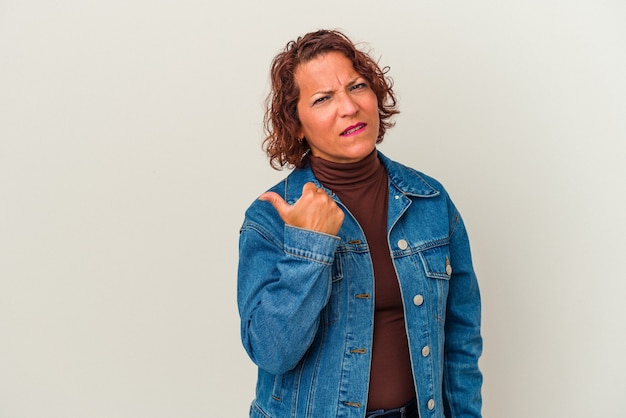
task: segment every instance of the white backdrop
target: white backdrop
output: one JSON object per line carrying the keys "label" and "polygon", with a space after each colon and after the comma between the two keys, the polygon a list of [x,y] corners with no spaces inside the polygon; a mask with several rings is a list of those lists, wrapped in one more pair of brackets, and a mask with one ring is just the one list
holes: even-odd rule
{"label": "white backdrop", "polygon": [[381,148],[389,156],[437,177],[448,187],[468,226],[484,301],[484,416],[489,418],[624,417],[626,387],[626,276],[624,272],[626,180],[626,3],[620,0],[469,1],[257,1],[139,0],[0,0],[0,418],[95,417],[245,417],[253,394],[256,370],[241,348],[235,297],[238,230],[246,207],[260,193],[288,173],[271,170],[261,150],[263,104],[270,60],[288,40],[316,28],[340,28],[356,41],[365,41],[382,65],[390,65],[402,112]]}

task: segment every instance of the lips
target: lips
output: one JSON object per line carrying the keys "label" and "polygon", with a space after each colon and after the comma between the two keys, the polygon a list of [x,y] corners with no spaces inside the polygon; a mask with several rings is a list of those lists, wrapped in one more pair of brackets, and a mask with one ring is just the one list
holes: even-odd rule
{"label": "lips", "polygon": [[357,124],[350,126],[339,135],[344,136],[349,136],[357,134],[361,132],[368,125],[365,123],[357,123]]}

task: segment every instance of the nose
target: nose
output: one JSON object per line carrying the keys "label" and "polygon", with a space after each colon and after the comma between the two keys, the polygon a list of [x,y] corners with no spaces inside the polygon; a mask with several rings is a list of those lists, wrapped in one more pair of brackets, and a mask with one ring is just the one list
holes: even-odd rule
{"label": "nose", "polygon": [[350,116],[354,115],[358,112],[359,108],[357,103],[348,93],[339,95],[338,111],[340,116]]}

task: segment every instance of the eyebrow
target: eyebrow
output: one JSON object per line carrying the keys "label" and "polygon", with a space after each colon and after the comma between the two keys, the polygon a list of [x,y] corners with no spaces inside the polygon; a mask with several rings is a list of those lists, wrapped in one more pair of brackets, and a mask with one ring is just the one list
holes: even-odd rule
{"label": "eyebrow", "polygon": [[[357,75],[358,76],[348,82],[347,85],[349,87],[354,85],[357,84],[359,79],[364,79],[364,77]],[[319,94],[327,95],[332,93],[335,91],[333,90],[320,90],[322,91],[317,91],[313,93],[311,97],[316,95]]]}

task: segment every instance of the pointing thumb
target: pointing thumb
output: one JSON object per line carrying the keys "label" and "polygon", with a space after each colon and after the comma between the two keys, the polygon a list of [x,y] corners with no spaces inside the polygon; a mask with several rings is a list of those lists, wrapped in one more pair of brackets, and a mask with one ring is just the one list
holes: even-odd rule
{"label": "pointing thumb", "polygon": [[274,192],[266,192],[260,195],[258,199],[264,201],[269,202],[276,209],[278,213],[281,217],[290,209],[291,205],[288,204],[281,196]]}

